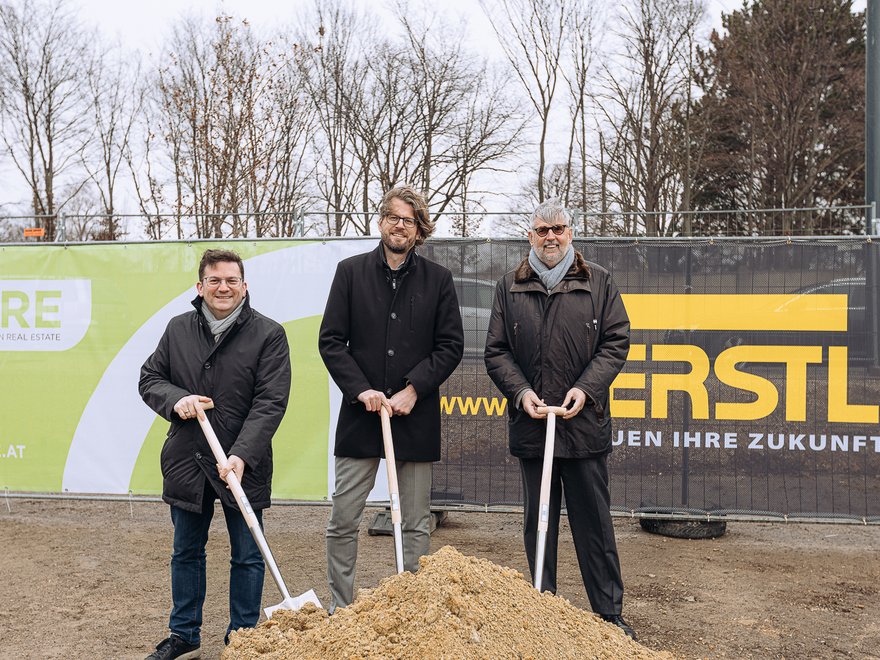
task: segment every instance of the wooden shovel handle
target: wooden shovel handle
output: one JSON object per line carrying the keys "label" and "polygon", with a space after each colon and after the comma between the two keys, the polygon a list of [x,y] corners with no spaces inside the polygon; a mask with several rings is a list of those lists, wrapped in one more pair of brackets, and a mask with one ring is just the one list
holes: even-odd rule
{"label": "wooden shovel handle", "polygon": [[380,409],[381,425],[383,436],[383,445],[385,454],[389,491],[392,501],[391,512],[392,522],[401,522],[401,515],[399,507],[399,489],[396,468],[396,462],[389,415],[386,408],[383,405]]}
{"label": "wooden shovel handle", "polygon": [[548,414],[552,413],[556,415],[565,415],[569,410],[565,408],[560,406],[536,406],[536,412],[540,414]]}

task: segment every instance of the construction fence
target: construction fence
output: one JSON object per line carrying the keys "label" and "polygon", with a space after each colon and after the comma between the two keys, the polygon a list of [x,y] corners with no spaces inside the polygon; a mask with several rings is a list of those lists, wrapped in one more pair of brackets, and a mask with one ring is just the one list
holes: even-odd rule
{"label": "construction fence", "polygon": [[[613,509],[627,515],[880,523],[880,290],[880,244],[865,237],[677,239],[651,238],[576,239],[575,245],[587,259],[608,267],[622,293],[632,324],[632,343],[627,363],[611,390],[614,448],[609,460]],[[284,324],[291,346],[294,378],[291,405],[273,444],[276,464],[273,495],[281,500],[328,501],[333,485],[333,439],[340,396],[317,354],[317,331],[337,261],[376,247],[375,239],[309,239],[12,245],[0,245],[0,372],[0,488],[16,493],[156,495],[162,490],[158,456],[168,428],[137,396],[138,371],[171,317],[189,310],[198,261],[204,248],[223,246],[243,254],[253,307]],[[466,335],[464,360],[442,389],[443,456],[434,468],[433,501],[440,508],[507,508],[521,505],[520,468],[507,451],[507,406],[484,371],[482,352],[496,281],[528,254],[525,240],[433,239],[420,249],[425,256],[449,267],[454,276]],[[372,499],[388,499],[381,471]]]}
{"label": "construction fence", "polygon": [[[142,215],[88,215],[60,213],[48,216],[25,215],[0,217],[0,242],[54,242],[228,239],[308,238],[378,235],[376,212],[340,212],[297,209],[285,212],[194,213]],[[773,209],[630,212],[587,212],[571,208],[573,230],[578,236],[627,237],[646,236],[669,237],[730,237],[877,235],[880,231],[876,204],[845,206]],[[529,226],[531,210],[431,213],[438,226],[437,235],[449,237],[523,237]]]}

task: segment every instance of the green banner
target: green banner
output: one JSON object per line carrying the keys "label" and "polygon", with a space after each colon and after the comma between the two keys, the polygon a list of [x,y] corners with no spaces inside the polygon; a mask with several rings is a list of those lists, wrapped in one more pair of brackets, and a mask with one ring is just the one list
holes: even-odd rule
{"label": "green banner", "polygon": [[[5,246],[0,249],[0,366],[3,415],[0,424],[0,485],[11,490],[39,492],[159,494],[162,488],[158,456],[169,425],[141,402],[136,389],[140,366],[155,347],[169,319],[191,309],[201,252],[221,244],[152,243],[148,244],[91,244],[71,246]],[[290,407],[273,442],[276,469],[273,484],[273,497],[296,499],[324,499],[328,494],[332,387],[317,350],[318,326],[337,260],[373,248],[373,241],[328,242],[283,241],[222,243],[242,254],[253,307],[284,325],[290,343],[293,377]]]}

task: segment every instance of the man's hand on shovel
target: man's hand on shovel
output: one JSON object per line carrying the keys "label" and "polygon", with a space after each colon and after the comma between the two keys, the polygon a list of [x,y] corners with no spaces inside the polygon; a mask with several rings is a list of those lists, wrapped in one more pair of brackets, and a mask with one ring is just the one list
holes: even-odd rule
{"label": "man's hand on shovel", "polygon": [[[227,475],[231,472],[233,472],[240,483],[243,478],[243,473],[246,465],[243,459],[235,455],[230,455],[227,459],[227,467],[222,467],[218,462],[217,466],[219,474],[225,483],[227,479]],[[229,489],[228,482],[226,488]]]}
{"label": "man's hand on shovel", "polygon": [[365,405],[367,411],[372,412],[378,412],[384,407],[388,412],[392,416],[394,412],[390,402],[382,391],[370,389],[359,394],[357,398]]}
{"label": "man's hand on shovel", "polygon": [[395,415],[409,415],[418,399],[418,394],[412,384],[408,384],[405,388],[394,394],[389,401]]}
{"label": "man's hand on shovel", "polygon": [[[195,395],[191,395],[182,399],[175,406],[175,410],[179,405],[185,413],[180,416],[184,418],[195,417],[202,421],[206,421],[205,409],[213,408],[213,401],[208,397]],[[229,472],[233,472],[241,484],[244,471],[246,465],[243,459],[235,455],[228,456],[226,466],[222,466],[218,463],[216,464],[220,478],[226,483]],[[230,488],[227,482],[226,489]]]}
{"label": "man's hand on shovel", "polygon": [[576,387],[572,387],[567,393],[562,405],[562,407],[568,410],[562,417],[564,419],[569,419],[575,416],[583,409],[586,402],[586,395],[584,391]]}
{"label": "man's hand on shovel", "polygon": [[547,415],[543,412],[539,412],[538,408],[546,406],[546,403],[532,390],[527,390],[523,395],[521,402],[522,409],[531,417],[535,419],[545,419]]}
{"label": "man's hand on shovel", "polygon": [[173,407],[174,411],[184,420],[197,418],[197,414],[200,419],[204,419],[204,415],[203,411],[205,407],[209,408],[213,407],[213,402],[209,397],[198,395],[187,395],[179,400]]}

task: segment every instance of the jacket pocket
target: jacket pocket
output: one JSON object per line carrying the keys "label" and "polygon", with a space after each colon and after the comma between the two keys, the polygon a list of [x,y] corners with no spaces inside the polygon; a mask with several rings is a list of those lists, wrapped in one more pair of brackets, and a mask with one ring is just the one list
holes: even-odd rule
{"label": "jacket pocket", "polygon": [[160,451],[160,468],[163,478],[167,476],[166,472],[170,464],[169,455],[173,454],[172,444],[175,444],[175,438],[182,427],[182,424],[172,422],[164,442]]}
{"label": "jacket pocket", "polygon": [[600,416],[594,406],[588,404],[571,422],[577,422],[569,427],[571,432],[567,434],[567,448],[570,458],[580,458],[607,452],[611,446],[611,420],[604,415]]}

